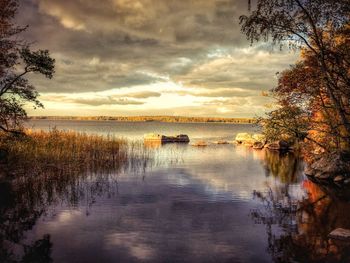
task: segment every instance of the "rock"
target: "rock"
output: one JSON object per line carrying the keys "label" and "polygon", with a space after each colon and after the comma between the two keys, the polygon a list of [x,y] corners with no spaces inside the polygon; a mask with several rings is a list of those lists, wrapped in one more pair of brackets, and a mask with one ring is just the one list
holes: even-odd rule
{"label": "rock", "polygon": [[151,133],[149,134],[145,134],[144,136],[144,140],[147,141],[158,141],[164,143],[168,143],[172,142],[175,143],[187,143],[190,141],[188,135],[182,134],[174,136],[167,136],[159,134]]}
{"label": "rock", "polygon": [[271,150],[277,150],[281,151],[284,150],[288,150],[289,148],[289,144],[285,141],[282,140],[278,141],[266,144],[265,147]]}
{"label": "rock", "polygon": [[253,147],[253,149],[263,149],[264,148],[264,144],[262,142],[256,141],[258,142],[254,142]]}
{"label": "rock", "polygon": [[163,141],[161,140],[166,136],[162,135],[153,133],[148,133],[150,134],[145,134],[144,136],[144,140],[151,141],[155,140],[159,141]]}
{"label": "rock", "polygon": [[350,162],[347,154],[333,152],[335,153],[324,155],[319,158],[310,165],[308,167],[307,171],[305,171],[306,174],[314,176],[320,179],[332,179],[335,181],[336,176],[338,182],[339,182],[347,177],[345,175],[349,173],[350,169]]}
{"label": "rock", "polygon": [[318,172],[313,176],[318,179],[324,179],[322,180],[329,179],[330,179],[331,175],[330,177],[330,174],[326,173]]}
{"label": "rock", "polygon": [[260,142],[264,145],[266,142],[266,136],[263,134],[254,134],[252,137],[252,139],[256,142]]}
{"label": "rock", "polygon": [[304,170],[305,175],[310,176],[314,176],[314,170],[308,165],[307,164]]}
{"label": "rock", "polygon": [[252,140],[247,140],[243,142],[243,145],[249,147],[253,147],[255,141],[251,139]]}
{"label": "rock", "polygon": [[175,142],[184,142],[188,143],[190,140],[188,135],[184,134],[178,134],[180,135],[176,135],[175,140],[176,138]]}
{"label": "rock", "polygon": [[193,144],[193,146],[197,146],[201,147],[204,146],[208,146],[208,143],[204,141],[197,141],[197,142]]}
{"label": "rock", "polygon": [[333,173],[342,172],[338,169],[337,164],[337,160],[333,159],[332,161],[329,157],[322,157],[322,158],[315,162],[311,165],[311,168],[317,171],[321,171],[325,173]]}
{"label": "rock", "polygon": [[350,230],[348,229],[338,228],[334,230],[329,234],[329,237],[334,239],[345,240],[350,241]]}
{"label": "rock", "polygon": [[235,141],[239,143],[243,143],[243,142],[252,140],[252,138],[250,134],[246,133],[238,133],[236,136]]}
{"label": "rock", "polygon": [[224,140],[220,140],[215,142],[217,144],[228,144],[230,143]]}
{"label": "rock", "polygon": [[333,180],[335,182],[340,182],[344,180],[344,177],[341,175],[336,176]]}

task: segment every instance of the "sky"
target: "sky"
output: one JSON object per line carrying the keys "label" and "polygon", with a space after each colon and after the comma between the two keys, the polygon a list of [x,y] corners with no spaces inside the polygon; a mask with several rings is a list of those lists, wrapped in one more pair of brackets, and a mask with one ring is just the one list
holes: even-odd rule
{"label": "sky", "polygon": [[29,78],[41,94],[40,99],[46,108],[34,110],[27,105],[28,115],[74,115],[87,116],[106,115],[111,116],[166,115],[232,117],[253,117],[261,115],[271,108],[272,100],[262,94],[276,85],[276,74],[295,62],[298,57],[298,53],[260,42],[252,45],[240,31],[239,16],[248,12],[247,0],[67,0],[21,0],[16,22],[20,25],[29,25],[27,31],[22,33],[22,37],[32,44],[32,49],[48,49],[51,55],[56,61],[56,71],[53,79],[49,80],[39,75],[31,75]]}

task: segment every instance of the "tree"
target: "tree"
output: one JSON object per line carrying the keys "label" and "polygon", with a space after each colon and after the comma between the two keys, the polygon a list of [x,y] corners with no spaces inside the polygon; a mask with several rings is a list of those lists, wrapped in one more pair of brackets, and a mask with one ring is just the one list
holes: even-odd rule
{"label": "tree", "polygon": [[34,104],[34,108],[43,106],[38,99],[39,94],[34,86],[30,84],[26,76],[30,73],[39,73],[48,78],[52,78],[54,73],[54,66],[55,60],[50,57],[48,50],[31,51],[28,44],[22,40],[18,40],[17,35],[24,31],[28,27],[20,27],[13,24],[13,19],[18,9],[18,0],[0,0],[0,90],[0,129],[4,131],[10,131],[15,132],[20,126],[23,120],[28,117],[24,108],[25,103],[30,103]]}
{"label": "tree", "polygon": [[308,122],[308,136],[305,137],[326,149],[350,149],[350,109],[349,105],[350,95],[350,5],[348,0],[258,0],[254,11],[248,16],[241,16],[240,21],[243,31],[251,42],[262,40],[281,44],[281,48],[285,44],[292,48],[301,48],[301,60],[289,69],[283,72],[279,76],[278,86],[271,91],[277,99],[280,106],[284,111],[297,108],[303,115],[304,121]]}
{"label": "tree", "polygon": [[258,121],[262,124],[264,132],[268,141],[272,141],[278,139],[288,140],[291,139],[297,139],[302,140],[307,137],[308,124],[305,120],[307,119],[307,115],[299,108],[295,106],[285,106],[271,112],[267,113],[268,121],[263,118]]}

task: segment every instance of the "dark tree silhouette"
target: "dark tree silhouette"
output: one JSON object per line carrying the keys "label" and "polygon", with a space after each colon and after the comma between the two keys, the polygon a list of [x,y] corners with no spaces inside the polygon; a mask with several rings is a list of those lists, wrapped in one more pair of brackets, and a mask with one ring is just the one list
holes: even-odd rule
{"label": "dark tree silhouette", "polygon": [[24,31],[28,27],[21,27],[17,26],[13,23],[13,19],[16,14],[18,7],[18,0],[0,0],[0,90],[0,129],[4,131],[16,131],[20,127],[21,123],[27,116],[26,112],[23,106],[29,102],[34,104],[34,108],[43,106],[38,99],[38,93],[34,86],[30,84],[26,77],[28,73],[39,73],[48,78],[52,78],[54,71],[54,66],[55,60],[50,57],[48,50],[31,51],[28,44],[24,40],[19,40],[17,35]]}

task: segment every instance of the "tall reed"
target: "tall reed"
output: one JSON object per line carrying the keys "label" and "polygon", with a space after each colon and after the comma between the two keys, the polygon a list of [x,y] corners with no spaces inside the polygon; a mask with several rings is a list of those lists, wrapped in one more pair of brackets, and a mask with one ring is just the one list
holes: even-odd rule
{"label": "tall reed", "polygon": [[151,158],[150,151],[144,148],[142,144],[135,142],[129,142],[124,139],[120,139],[110,136],[94,135],[72,131],[65,131],[54,129],[48,131],[26,130],[24,136],[17,137],[6,134],[0,134],[0,147],[2,154],[2,163],[7,168],[7,172],[24,172],[28,169],[39,171],[43,171],[46,169],[54,169],[74,171],[91,170],[118,169],[122,167],[127,167],[130,163],[143,163],[148,162]]}

